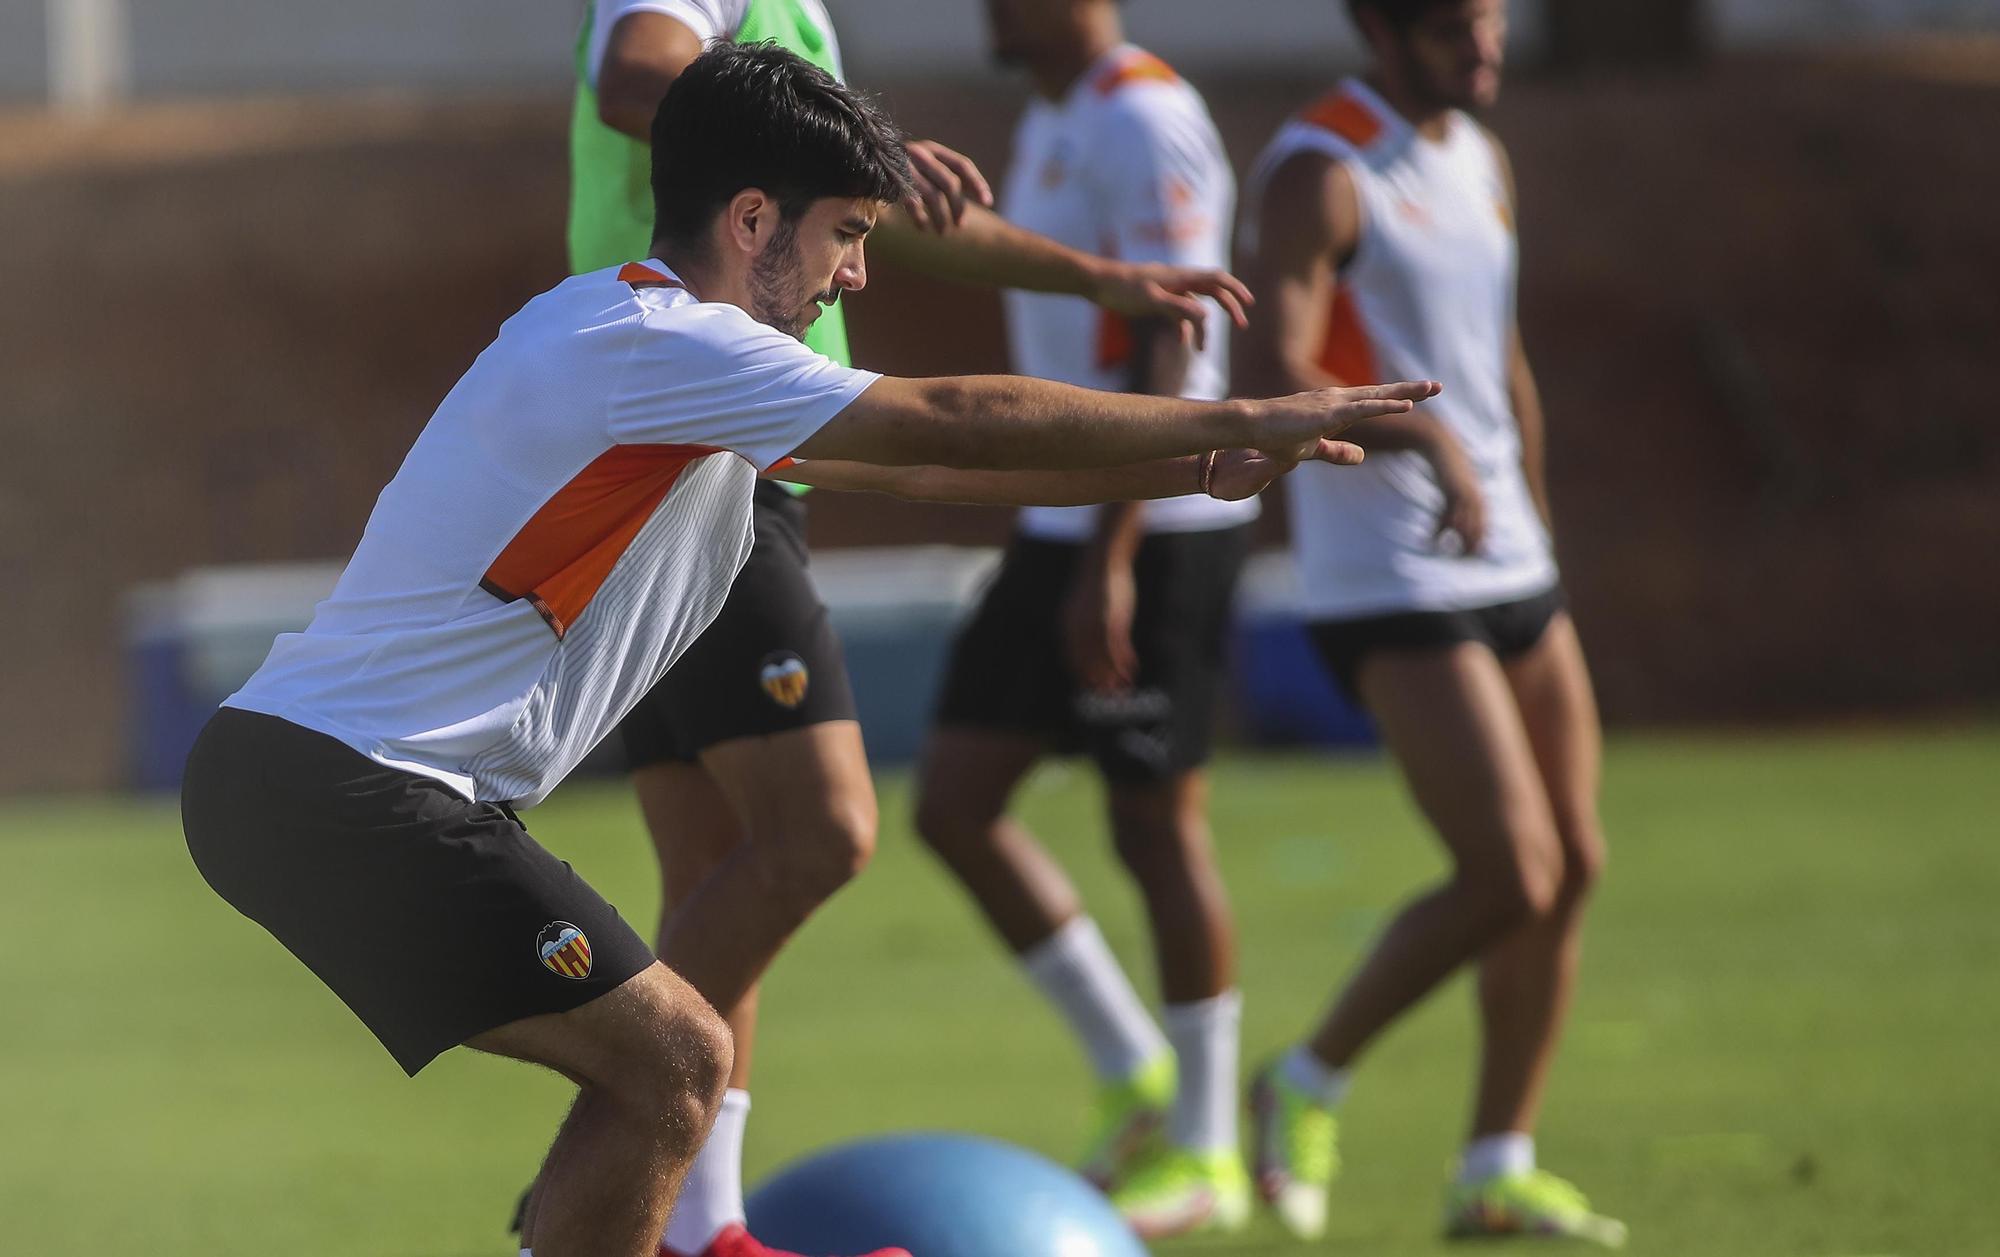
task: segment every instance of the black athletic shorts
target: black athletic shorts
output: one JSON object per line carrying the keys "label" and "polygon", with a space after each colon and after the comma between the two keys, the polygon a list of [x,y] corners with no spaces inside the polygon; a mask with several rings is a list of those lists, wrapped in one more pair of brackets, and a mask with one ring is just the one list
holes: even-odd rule
{"label": "black athletic shorts", "polygon": [[618,726],[630,767],[694,759],[705,749],[731,739],[774,734],[858,716],[841,646],[808,572],[804,502],[775,482],[759,482],[753,499],[754,547],[716,619]]}
{"label": "black athletic shorts", "polygon": [[479,1034],[522,1018],[571,1010],[617,987],[654,963],[651,949],[571,867],[535,843],[506,805],[469,802],[431,779],[380,765],[331,738],[274,717],[224,707],[205,726],[188,760],[181,801],[188,847],[201,874],[221,897],[272,934],[345,1002],[412,1076],[441,1052]]}
{"label": "black athletic shorts", "polygon": [[955,643],[937,714],[938,725],[1025,733],[1044,740],[1055,753],[1089,753],[1111,783],[1142,785],[1166,781],[1204,763],[1210,756],[1236,585],[1247,553],[1250,529],[1243,526],[1215,530],[1148,534],[1134,561],[1136,596],[1132,634],[1139,672],[1130,692],[1108,695],[1082,690],[1074,680],[1065,645],[1061,613],[1085,546],[1023,537],[1014,538],[981,605]]}
{"label": "black athletic shorts", "polygon": [[1363,703],[1356,680],[1363,657],[1374,651],[1384,649],[1418,650],[1448,647],[1464,642],[1484,643],[1502,661],[1520,655],[1535,646],[1565,602],[1560,584],[1538,594],[1518,601],[1460,610],[1399,612],[1356,619],[1316,622],[1310,626],[1310,635],[1319,657],[1352,701]]}

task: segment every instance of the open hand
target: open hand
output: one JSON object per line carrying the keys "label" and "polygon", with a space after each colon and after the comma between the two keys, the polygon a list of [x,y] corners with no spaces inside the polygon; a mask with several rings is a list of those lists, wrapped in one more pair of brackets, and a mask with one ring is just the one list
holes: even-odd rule
{"label": "open hand", "polygon": [[1248,325],[1247,307],[1255,300],[1247,286],[1227,271],[1152,263],[1103,262],[1090,298],[1099,306],[1130,318],[1161,319],[1179,323],[1183,337],[1198,349],[1205,345],[1208,307],[1201,298],[1208,298],[1219,304],[1239,328]]}
{"label": "open hand", "polygon": [[1470,555],[1478,553],[1483,545],[1486,529],[1486,505],[1476,471],[1456,441],[1445,436],[1429,453],[1437,481],[1443,496],[1443,503],[1435,528],[1435,537],[1442,543],[1447,534],[1456,535],[1459,553]]}
{"label": "open hand", "polygon": [[1357,422],[1410,411],[1418,403],[1438,394],[1442,386],[1434,381],[1405,381],[1354,388],[1331,387],[1253,403],[1252,437],[1243,444],[1277,458],[1300,458],[1298,451],[1319,437],[1335,437]]}
{"label": "open hand", "polygon": [[935,141],[913,140],[904,144],[917,187],[901,204],[918,228],[946,234],[961,221],[970,203],[990,208],[995,200],[990,185],[971,159]]}

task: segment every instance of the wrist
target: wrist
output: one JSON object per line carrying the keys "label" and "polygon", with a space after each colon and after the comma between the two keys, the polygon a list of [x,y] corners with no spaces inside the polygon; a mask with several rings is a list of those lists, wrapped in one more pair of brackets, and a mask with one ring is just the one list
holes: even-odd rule
{"label": "wrist", "polygon": [[1210,447],[1217,450],[1235,448],[1256,449],[1262,447],[1267,435],[1263,430],[1271,412],[1271,404],[1268,400],[1246,399],[1233,399],[1216,404],[1219,411]]}
{"label": "wrist", "polygon": [[1078,251],[1073,254],[1076,260],[1076,274],[1077,288],[1075,294],[1086,298],[1097,304],[1103,304],[1101,300],[1116,274],[1117,263],[1112,260]]}

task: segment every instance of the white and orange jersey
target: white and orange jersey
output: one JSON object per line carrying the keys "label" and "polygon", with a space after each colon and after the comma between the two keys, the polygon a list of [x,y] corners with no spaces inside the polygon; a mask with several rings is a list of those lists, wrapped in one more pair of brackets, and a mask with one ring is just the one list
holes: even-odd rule
{"label": "white and orange jersey", "polygon": [[1469,117],[1454,112],[1442,141],[1426,140],[1364,83],[1351,79],[1280,129],[1253,169],[1239,243],[1248,257],[1256,255],[1258,202],[1271,174],[1298,154],[1317,153],[1342,163],[1354,182],[1360,209],[1360,235],[1352,257],[1340,271],[1319,364],[1349,385],[1426,377],[1444,382],[1444,393],[1423,406],[1458,439],[1478,473],[1487,508],[1487,535],[1476,555],[1434,535],[1443,497],[1427,460],[1415,452],[1372,452],[1359,468],[1304,465],[1289,480],[1293,541],[1306,608],[1316,617],[1335,619],[1398,611],[1459,609],[1508,601],[1540,591],[1557,579],[1549,538],[1528,490],[1508,381],[1516,294],[1517,248],[1505,175],[1490,137]]}
{"label": "white and orange jersey", "polygon": [[[1235,195],[1234,176],[1202,97],[1161,60],[1129,44],[1099,57],[1059,102],[1036,98],[1020,120],[1000,208],[1007,220],[1079,251],[1126,260],[1208,267],[1226,267]],[[1005,302],[1012,367],[1023,374],[1104,390],[1126,391],[1131,385],[1133,342],[1125,322],[1079,297],[1008,291]],[[1228,503],[1197,494],[1147,503],[1146,527],[1154,532],[1217,529],[1256,517],[1257,501]],[[1227,396],[1228,318],[1210,306],[1206,348],[1195,354],[1183,394],[1199,400]],[[1051,540],[1079,541],[1092,534],[1097,507],[1027,508],[1018,517],[1022,533]]]}
{"label": "white and orange jersey", "polygon": [[328,735],[382,764],[434,778],[471,799],[529,805],[541,800],[630,709],[717,614],[752,545],[750,498],[759,470],[777,464],[880,377],[837,365],[729,304],[700,302],[658,261],[574,276],[516,312],[441,404],[380,496],[352,559],[305,631],[279,637],[264,664],[225,705],[273,715]]}

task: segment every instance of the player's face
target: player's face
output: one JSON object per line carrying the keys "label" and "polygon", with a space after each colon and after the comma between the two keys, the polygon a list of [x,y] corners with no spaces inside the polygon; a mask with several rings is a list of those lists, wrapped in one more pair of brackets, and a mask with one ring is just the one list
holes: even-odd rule
{"label": "player's face", "polygon": [[821,197],[796,220],[782,222],[750,266],[751,316],[792,336],[802,338],[825,306],[832,305],[842,291],[859,291],[866,283],[864,240],[885,207],[876,201]]}
{"label": "player's face", "polygon": [[1441,107],[1481,111],[1495,103],[1500,88],[1507,24],[1505,0],[1461,0],[1433,6],[1398,39],[1405,77],[1411,88]]}
{"label": "player's face", "polygon": [[1038,50],[1060,26],[1074,0],[986,0],[992,56],[1002,65],[1016,66],[1032,62]]}

